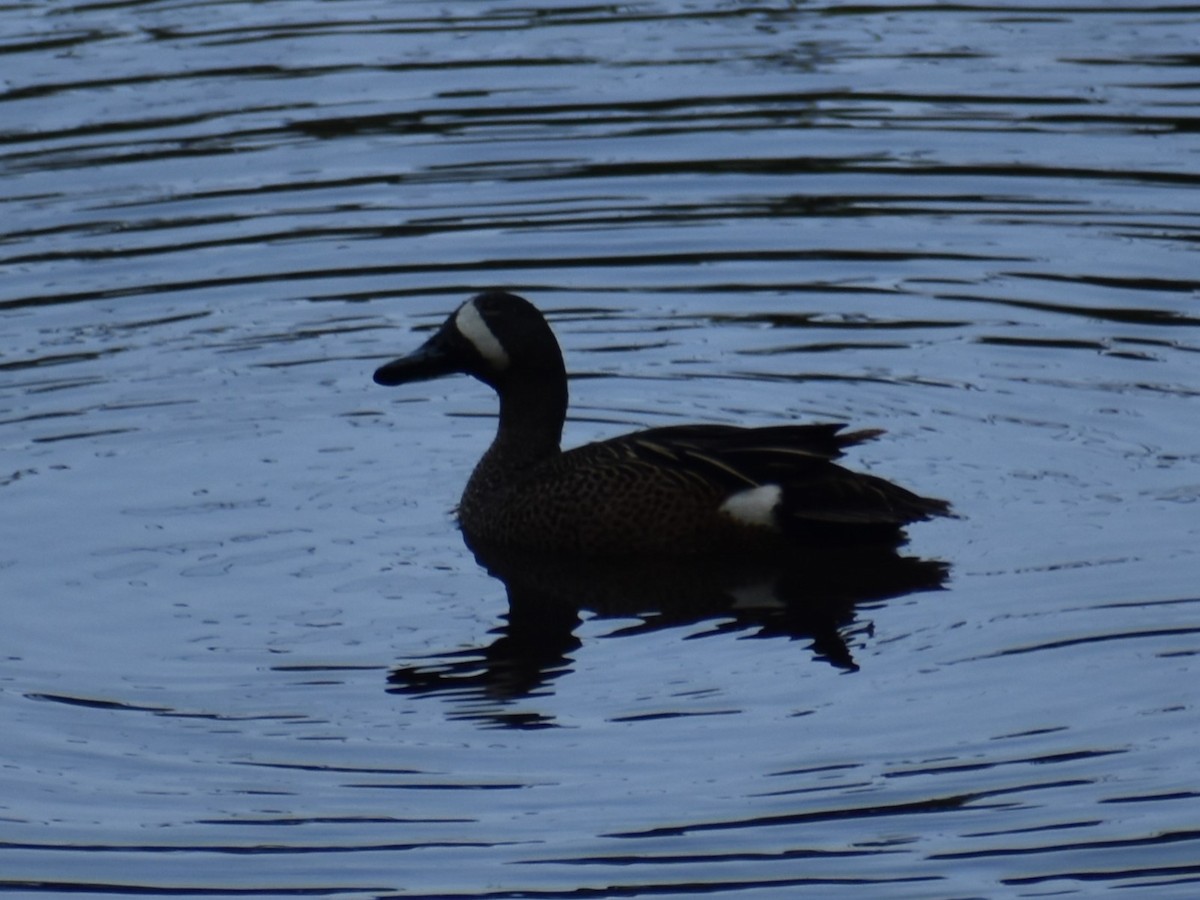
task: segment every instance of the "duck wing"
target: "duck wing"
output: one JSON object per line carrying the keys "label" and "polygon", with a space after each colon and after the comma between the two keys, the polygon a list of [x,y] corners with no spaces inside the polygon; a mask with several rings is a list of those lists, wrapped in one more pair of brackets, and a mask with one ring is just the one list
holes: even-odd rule
{"label": "duck wing", "polygon": [[923,497],[876,476],[851,471],[834,462],[848,448],[883,433],[877,430],[844,432],[844,424],[811,424],[750,428],[716,425],[685,425],[651,429],[596,444],[607,449],[612,459],[630,467],[651,466],[676,478],[705,484],[727,496],[751,489],[772,485],[781,488],[778,519],[785,528],[823,523],[850,526],[896,527],[938,516],[951,515],[948,502]]}

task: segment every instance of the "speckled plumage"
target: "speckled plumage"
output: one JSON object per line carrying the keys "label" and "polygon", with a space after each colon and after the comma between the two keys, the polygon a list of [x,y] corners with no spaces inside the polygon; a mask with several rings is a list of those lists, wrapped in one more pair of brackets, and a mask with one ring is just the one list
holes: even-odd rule
{"label": "speckled plumage", "polygon": [[[393,385],[459,372],[473,375],[496,389],[502,402],[497,437],[469,479],[457,512],[468,544],[590,556],[738,553],[784,550],[791,543],[897,543],[906,524],[950,513],[946,502],[922,497],[874,476],[854,473],[834,463],[844,449],[880,433],[873,431],[843,433],[839,424],[794,425],[754,428],[714,425],[686,425],[644,430],[562,452],[559,445],[567,405],[566,374],[557,342],[538,310],[516,295],[491,290],[467,302],[417,352],[378,369],[376,382]],[[456,325],[468,305],[473,334],[464,335]],[[740,493],[748,501],[744,507],[726,501]],[[780,490],[745,494],[767,484]],[[773,510],[762,506],[775,495],[780,500]]]}

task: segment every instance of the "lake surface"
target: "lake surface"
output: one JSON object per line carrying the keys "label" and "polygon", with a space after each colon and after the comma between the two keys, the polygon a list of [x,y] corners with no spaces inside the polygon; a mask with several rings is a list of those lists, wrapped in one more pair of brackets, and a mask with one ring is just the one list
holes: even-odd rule
{"label": "lake surface", "polygon": [[[701,0],[540,6],[481,2],[37,2],[0,7],[0,892],[12,895],[496,898],[733,896],[939,898],[1200,895],[1200,7],[1169,3],[838,4]],[[519,290],[550,314],[573,374],[569,445],[661,423],[843,421],[888,432],[852,453],[848,464],[953,502],[962,518],[913,526],[897,579],[880,588],[876,565],[837,570],[792,608],[667,602],[674,581],[564,588],[562,606],[526,606],[463,548],[451,508],[494,427],[495,398],[468,378],[385,390],[370,383],[373,367],[414,347],[459,301],[489,285]]]}

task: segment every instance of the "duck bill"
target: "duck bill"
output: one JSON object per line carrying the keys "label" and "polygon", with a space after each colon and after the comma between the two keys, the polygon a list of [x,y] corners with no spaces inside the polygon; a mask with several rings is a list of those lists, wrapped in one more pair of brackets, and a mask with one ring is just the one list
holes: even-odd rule
{"label": "duck bill", "polygon": [[378,385],[393,386],[436,378],[463,371],[443,331],[439,331],[413,353],[388,363],[378,368],[374,374],[374,380]]}

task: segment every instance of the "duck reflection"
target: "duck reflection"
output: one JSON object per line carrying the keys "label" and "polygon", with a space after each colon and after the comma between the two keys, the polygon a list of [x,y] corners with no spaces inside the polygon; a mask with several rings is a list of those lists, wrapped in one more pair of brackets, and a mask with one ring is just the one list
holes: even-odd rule
{"label": "duck reflection", "polygon": [[745,632],[757,637],[778,637],[808,641],[814,658],[850,672],[858,668],[850,648],[855,636],[870,632],[872,624],[857,617],[859,605],[941,588],[949,572],[946,563],[899,555],[892,547],[820,548],[795,552],[783,558],[749,559],[714,558],[609,560],[560,558],[475,545],[476,560],[506,585],[509,609],[488,645],[436,654],[392,670],[387,681],[391,692],[413,695],[440,694],[460,705],[457,716],[513,727],[544,727],[554,724],[540,715],[510,709],[512,702],[547,691],[554,680],[571,671],[571,655],[581,644],[575,633],[585,611],[599,618],[634,620],[609,636],[629,635],[711,621],[711,634]]}

